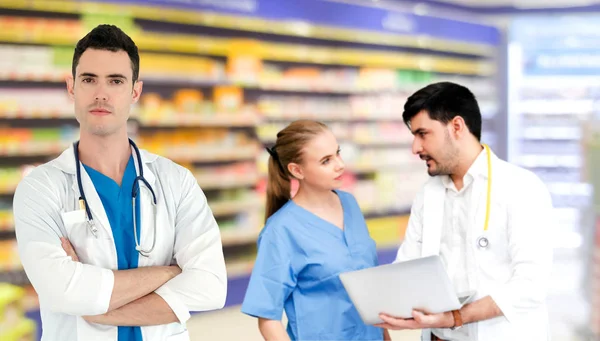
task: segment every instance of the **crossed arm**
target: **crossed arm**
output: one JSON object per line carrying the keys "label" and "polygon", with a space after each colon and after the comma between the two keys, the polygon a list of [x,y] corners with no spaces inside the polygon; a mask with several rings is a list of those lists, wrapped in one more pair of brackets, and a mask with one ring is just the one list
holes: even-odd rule
{"label": "crossed arm", "polygon": [[[181,269],[177,266],[155,266],[126,270],[114,271],[114,285],[108,310],[105,314],[82,316],[86,321],[100,324],[118,326],[139,326],[158,325],[177,322],[177,317],[168,304],[154,291],[174,277],[181,273]],[[80,262],[71,243],[66,239],[61,237],[61,245],[67,254],[73,261]]]}

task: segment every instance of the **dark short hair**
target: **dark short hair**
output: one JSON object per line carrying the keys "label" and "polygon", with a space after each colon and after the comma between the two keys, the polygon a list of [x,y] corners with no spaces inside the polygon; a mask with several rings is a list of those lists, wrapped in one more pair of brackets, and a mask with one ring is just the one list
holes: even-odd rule
{"label": "dark short hair", "polygon": [[119,28],[113,25],[102,24],[96,27],[80,40],[78,42],[75,48],[72,64],[72,73],[74,78],[76,74],[76,68],[79,62],[81,55],[89,48],[101,50],[106,50],[114,52],[123,50],[127,53],[131,61],[134,84],[138,79],[139,75],[139,66],[140,62],[138,48],[130,37]]}
{"label": "dark short hair", "polygon": [[431,84],[419,90],[409,97],[404,106],[403,119],[406,125],[409,126],[411,119],[415,117],[418,113],[424,110],[427,112],[430,118],[446,124],[451,121],[454,117],[459,116],[463,118],[470,132],[479,140],[481,139],[482,119],[480,109],[473,93],[467,88],[461,85],[449,82],[440,82]]}

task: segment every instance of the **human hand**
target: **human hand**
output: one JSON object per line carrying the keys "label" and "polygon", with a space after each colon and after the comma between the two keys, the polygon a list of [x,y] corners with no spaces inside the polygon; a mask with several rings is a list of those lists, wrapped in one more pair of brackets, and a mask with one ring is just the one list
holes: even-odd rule
{"label": "human hand", "polygon": [[454,326],[454,318],[452,312],[448,312],[436,314],[428,314],[414,310],[412,314],[413,317],[407,319],[394,317],[384,314],[380,314],[380,318],[385,322],[375,325],[375,326],[387,329],[396,330],[442,328],[450,328]]}
{"label": "human hand", "polygon": [[67,238],[62,237],[60,238],[61,242],[61,245],[64,250],[67,254],[67,255],[71,257],[74,262],[80,262],[78,257],[75,251],[70,242]]}

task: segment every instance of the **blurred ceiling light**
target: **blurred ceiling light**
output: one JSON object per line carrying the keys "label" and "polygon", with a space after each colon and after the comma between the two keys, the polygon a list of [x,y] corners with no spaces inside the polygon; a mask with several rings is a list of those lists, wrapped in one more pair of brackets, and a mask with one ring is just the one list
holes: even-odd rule
{"label": "blurred ceiling light", "polygon": [[429,12],[429,7],[427,4],[423,3],[419,3],[413,6],[413,13],[417,15],[421,15],[423,16],[428,14]]}
{"label": "blurred ceiling light", "polygon": [[312,30],[312,25],[308,23],[299,21],[294,21],[296,22],[290,22],[288,26],[289,28],[294,34],[302,36],[308,36],[311,34]]}

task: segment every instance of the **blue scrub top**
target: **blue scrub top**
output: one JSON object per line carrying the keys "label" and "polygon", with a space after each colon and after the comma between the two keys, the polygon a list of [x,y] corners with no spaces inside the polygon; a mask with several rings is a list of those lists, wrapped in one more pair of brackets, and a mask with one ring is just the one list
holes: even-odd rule
{"label": "blue scrub top", "polygon": [[284,309],[288,320],[287,332],[292,340],[356,340],[367,341],[383,339],[383,332],[381,328],[365,325],[351,301],[338,276],[342,272],[372,267],[378,265],[375,243],[369,235],[364,218],[354,197],[349,192],[335,191],[340,198],[344,214],[344,230],[343,230],[297,205],[291,200],[269,218],[258,239],[258,253],[241,311],[251,316],[275,320],[281,320]]}
{"label": "blue scrub top", "polygon": [[[85,165],[84,166],[86,171],[90,177],[102,202],[110,224],[115,244],[118,263],[118,270],[133,269],[138,267],[138,261],[139,257],[138,253],[135,249],[135,240],[133,235],[132,192],[132,188],[136,175],[134,160],[132,155],[127,164],[120,187],[115,181],[101,173]],[[118,326],[118,341],[142,341],[141,327]],[[139,240],[140,231],[139,200],[139,195],[136,199],[136,217],[138,224],[137,235]]]}

